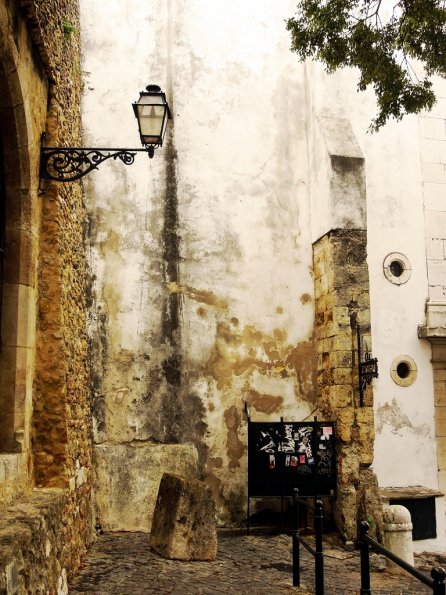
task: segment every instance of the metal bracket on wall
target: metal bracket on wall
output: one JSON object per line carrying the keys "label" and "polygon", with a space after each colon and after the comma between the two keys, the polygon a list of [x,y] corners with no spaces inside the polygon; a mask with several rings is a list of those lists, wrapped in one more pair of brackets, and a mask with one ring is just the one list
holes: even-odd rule
{"label": "metal bracket on wall", "polygon": [[149,157],[153,157],[154,147],[150,146],[145,148],[134,148],[128,149],[124,148],[60,147],[47,147],[44,145],[45,139],[45,133],[42,137],[40,164],[40,178],[50,180],[61,182],[71,182],[80,179],[91,171],[97,169],[100,164],[111,158],[115,160],[118,159],[126,165],[131,165],[134,163],[136,152],[142,152],[148,153]]}
{"label": "metal bracket on wall", "polygon": [[373,358],[370,352],[366,350],[362,355],[361,348],[361,331],[359,326],[357,326],[357,335],[358,357],[358,384],[360,400],[360,406],[364,407],[364,394],[367,386],[371,383],[372,379],[378,377],[378,358]]}

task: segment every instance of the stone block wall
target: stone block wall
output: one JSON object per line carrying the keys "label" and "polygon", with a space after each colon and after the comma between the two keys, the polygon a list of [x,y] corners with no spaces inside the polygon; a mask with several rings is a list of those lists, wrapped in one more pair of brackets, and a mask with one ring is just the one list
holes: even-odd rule
{"label": "stone block wall", "polygon": [[0,430],[0,536],[2,555],[0,559],[0,591],[23,593],[36,592],[66,592],[66,577],[76,571],[86,548],[93,538],[92,486],[89,399],[89,379],[85,314],[87,297],[85,256],[83,244],[85,215],[81,183],[62,184],[39,181],[41,134],[46,131],[49,146],[79,146],[81,142],[80,102],[82,82],[79,54],[79,8],[76,0],[43,0],[15,2],[0,0],[0,84],[4,90],[0,94],[1,142],[5,164],[6,256],[3,290],[2,335],[9,343],[0,355],[0,369],[9,370],[10,392],[0,383],[0,397],[9,412],[8,420]]}
{"label": "stone block wall", "polygon": [[[83,238],[85,219],[85,211],[80,183],[61,184],[48,182],[43,189],[39,250],[42,264],[38,277],[38,315],[34,404],[35,409],[33,443],[35,480],[37,485],[65,487],[68,491],[64,513],[64,556],[68,574],[77,567],[86,545],[92,540],[91,463],[88,352],[86,332],[86,265]],[[33,3],[32,20],[38,24],[42,44],[38,43],[50,83],[46,133],[48,146],[80,146],[81,140],[80,102],[83,82],[80,64],[79,35],[79,4],[72,0],[56,0],[52,2]]]}
{"label": "stone block wall", "polygon": [[437,449],[437,460],[439,479],[439,488],[443,493],[446,492],[446,345],[442,343],[434,343],[432,346],[432,360],[434,383],[435,413]]}
{"label": "stone block wall", "polygon": [[68,593],[67,584],[67,571],[63,564],[64,553],[63,516],[65,504],[64,490],[54,489],[36,491],[25,497],[14,506],[2,512],[2,522],[0,526],[0,593],[22,595],[32,593]]}
{"label": "stone block wall", "polygon": [[360,407],[358,391],[357,324],[361,327],[366,345],[370,351],[370,314],[368,272],[366,259],[367,231],[355,229],[337,229],[329,232],[313,244],[315,287],[315,328],[318,356],[318,406],[321,418],[337,422],[338,449],[337,453],[338,467],[338,492],[335,509],[336,521],[346,541],[356,540],[358,517],[373,519],[379,534],[382,523],[382,514],[376,479],[369,468],[372,462],[374,435],[373,398],[371,386],[367,387],[364,397],[364,406]]}

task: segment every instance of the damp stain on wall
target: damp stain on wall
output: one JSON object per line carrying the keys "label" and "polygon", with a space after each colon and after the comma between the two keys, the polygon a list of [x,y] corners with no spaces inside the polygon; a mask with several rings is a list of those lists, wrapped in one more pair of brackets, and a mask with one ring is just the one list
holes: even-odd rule
{"label": "damp stain on wall", "polygon": [[401,436],[404,431],[410,431],[417,435],[425,437],[429,437],[431,434],[429,426],[427,424],[415,425],[411,420],[401,409],[396,399],[393,399],[391,403],[386,402],[386,403],[378,408],[376,412],[376,430],[378,434],[381,433],[386,425],[390,427],[392,433]]}
{"label": "damp stain on wall", "polygon": [[224,417],[227,430],[227,448],[228,464],[229,470],[240,466],[239,460],[244,453],[246,448],[239,438],[239,430],[241,422],[240,416],[237,408],[234,404],[224,412]]}
{"label": "damp stain on wall", "polygon": [[[180,294],[193,300],[214,307],[218,310],[226,310],[228,306],[227,302],[214,294],[213,292],[199,289],[176,282],[170,282],[168,285],[168,290],[173,294]],[[204,315],[204,310],[200,309],[200,315]]]}
{"label": "damp stain on wall", "polygon": [[288,379],[295,384],[296,397],[313,404],[316,398],[316,352],[314,340],[304,341],[296,345],[292,345],[288,342],[286,330],[278,328],[271,333],[264,333],[253,325],[246,325],[241,329],[237,319],[237,325],[232,318],[231,322],[221,321],[217,323],[215,341],[209,358],[205,365],[206,372],[216,381],[217,388],[224,391],[229,389],[234,379],[243,375],[248,375],[256,372],[271,378]]}
{"label": "damp stain on wall", "polygon": [[316,403],[317,369],[317,358],[315,342],[313,340],[302,342],[290,349],[285,359],[286,369],[294,372],[298,393],[305,400],[312,404]]}
{"label": "damp stain on wall", "polygon": [[253,389],[245,390],[244,396],[244,400],[254,409],[258,412],[264,413],[269,415],[280,411],[284,400],[282,396],[276,396],[268,394],[263,394]]}

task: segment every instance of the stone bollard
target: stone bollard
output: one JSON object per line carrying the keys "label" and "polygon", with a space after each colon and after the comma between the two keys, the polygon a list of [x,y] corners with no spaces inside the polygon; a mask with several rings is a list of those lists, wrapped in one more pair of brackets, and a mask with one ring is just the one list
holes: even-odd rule
{"label": "stone bollard", "polygon": [[[385,507],[383,512],[384,530],[384,544],[390,551],[409,564],[414,565],[412,534],[412,524],[409,510],[403,506],[399,505],[392,505]],[[393,562],[387,559],[387,568],[389,572],[396,574],[406,574],[405,571]]]}

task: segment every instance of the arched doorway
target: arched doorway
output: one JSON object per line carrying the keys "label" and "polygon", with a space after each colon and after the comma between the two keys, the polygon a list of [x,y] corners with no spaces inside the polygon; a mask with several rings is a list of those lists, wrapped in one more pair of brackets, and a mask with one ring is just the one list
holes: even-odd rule
{"label": "arched doorway", "polygon": [[27,385],[30,386],[31,356],[33,337],[30,307],[34,298],[33,281],[29,273],[32,268],[32,242],[28,241],[26,230],[31,228],[31,202],[29,190],[29,173],[28,138],[25,113],[18,72],[11,68],[7,56],[3,56],[0,62],[0,307],[1,324],[0,329],[0,453],[13,453],[22,451],[24,438],[29,439],[25,429],[26,407],[29,400]]}

